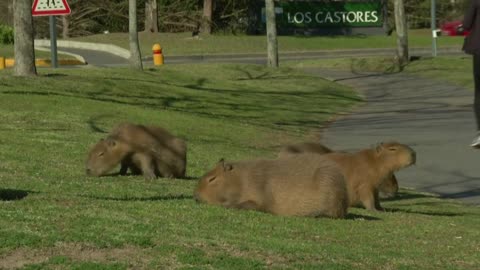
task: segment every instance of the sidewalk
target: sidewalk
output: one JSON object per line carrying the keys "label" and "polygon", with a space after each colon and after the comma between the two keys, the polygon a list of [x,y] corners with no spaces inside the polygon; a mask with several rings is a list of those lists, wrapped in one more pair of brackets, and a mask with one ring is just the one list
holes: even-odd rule
{"label": "sidewalk", "polygon": [[440,194],[444,197],[460,199],[467,203],[480,204],[480,150],[471,149],[469,145],[475,134],[474,116],[472,111],[473,91],[440,81],[435,81],[404,73],[400,73],[388,75],[331,71],[312,69],[307,72],[350,86],[359,91],[368,102],[356,109],[350,114],[335,121],[323,134],[323,142],[334,149],[354,150],[371,146],[382,141],[395,140],[409,145],[417,151],[417,165],[397,172],[400,186],[414,188],[418,190]]}

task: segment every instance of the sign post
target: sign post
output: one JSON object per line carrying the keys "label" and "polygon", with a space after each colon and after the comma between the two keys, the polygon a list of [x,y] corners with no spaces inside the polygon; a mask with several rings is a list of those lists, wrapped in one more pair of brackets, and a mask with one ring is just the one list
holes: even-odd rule
{"label": "sign post", "polygon": [[57,38],[56,23],[56,19],[55,15],[67,15],[71,13],[70,8],[66,0],[34,0],[32,8],[32,16],[50,16],[49,20],[50,26],[50,31],[51,65],[54,69],[58,67],[57,52]]}
{"label": "sign post", "polygon": [[435,57],[437,56],[437,39],[436,20],[436,5],[435,0],[431,0],[431,21],[432,39],[432,56]]}

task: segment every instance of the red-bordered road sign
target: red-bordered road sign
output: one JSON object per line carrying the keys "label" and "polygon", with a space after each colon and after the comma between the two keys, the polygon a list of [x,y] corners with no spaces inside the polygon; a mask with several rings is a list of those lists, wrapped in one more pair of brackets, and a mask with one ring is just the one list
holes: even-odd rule
{"label": "red-bordered road sign", "polygon": [[32,16],[41,16],[62,15],[66,15],[71,13],[70,7],[66,1],[66,0],[34,0],[34,2],[32,8]]}

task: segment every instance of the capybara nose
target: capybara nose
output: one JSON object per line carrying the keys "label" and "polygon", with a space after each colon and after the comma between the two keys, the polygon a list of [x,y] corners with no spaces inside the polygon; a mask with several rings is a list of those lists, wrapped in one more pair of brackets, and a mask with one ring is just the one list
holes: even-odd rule
{"label": "capybara nose", "polygon": [[200,203],[201,202],[199,196],[197,192],[195,192],[194,195],[194,200],[198,203]]}
{"label": "capybara nose", "polygon": [[415,164],[416,162],[416,152],[414,151],[413,150],[411,154],[412,164]]}
{"label": "capybara nose", "polygon": [[91,171],[88,167],[86,170],[86,175],[90,176],[91,175]]}

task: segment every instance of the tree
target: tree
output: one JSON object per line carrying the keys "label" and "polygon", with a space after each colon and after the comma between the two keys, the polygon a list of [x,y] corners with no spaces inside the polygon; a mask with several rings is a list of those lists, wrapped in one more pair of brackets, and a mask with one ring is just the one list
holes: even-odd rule
{"label": "tree", "polygon": [[404,64],[408,63],[409,59],[408,50],[408,37],[405,12],[404,4],[404,0],[395,0],[394,5],[395,21],[395,25],[397,37],[397,59],[400,70]]}
{"label": "tree", "polygon": [[32,4],[31,0],[14,0],[13,4],[14,16],[14,29],[15,33],[14,38],[14,51],[15,57],[14,74],[17,76],[33,76],[37,75],[35,64],[34,39],[33,32],[33,20],[31,12]]}
{"label": "tree", "polygon": [[134,68],[141,70],[143,70],[143,66],[142,63],[138,37],[137,20],[137,0],[129,0],[129,32],[130,58],[130,65]]}
{"label": "tree", "polygon": [[266,0],[266,17],[267,35],[267,39],[268,63],[267,63],[269,67],[278,67],[279,63],[278,62],[278,46],[277,35],[276,22],[274,4],[274,0]]}
{"label": "tree", "polygon": [[213,0],[204,0],[203,3],[203,30],[202,32],[206,34],[211,34],[212,30],[212,22],[213,4]]}
{"label": "tree", "polygon": [[145,3],[145,31],[148,31],[153,33],[157,33],[159,32],[158,21],[158,13],[157,0],[146,0]]}

